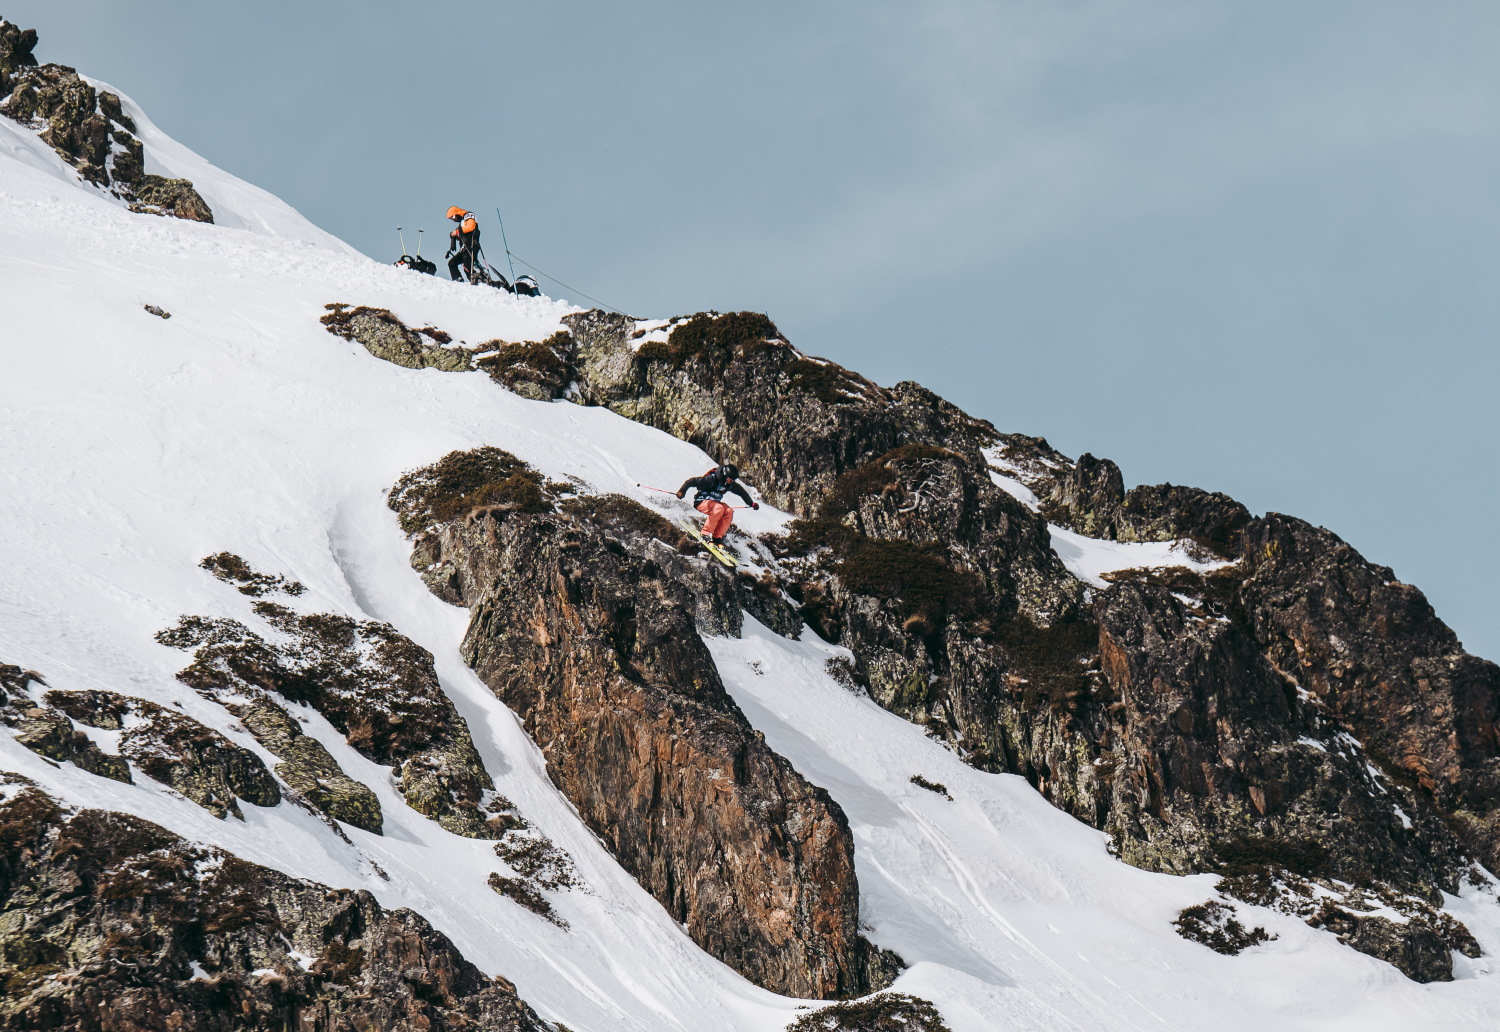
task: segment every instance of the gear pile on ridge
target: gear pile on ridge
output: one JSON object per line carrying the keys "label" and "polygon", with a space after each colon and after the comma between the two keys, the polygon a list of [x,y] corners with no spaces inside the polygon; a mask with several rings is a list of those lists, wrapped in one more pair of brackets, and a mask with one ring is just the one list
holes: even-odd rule
{"label": "gear pile on ridge", "polygon": [[[449,236],[449,246],[445,254],[451,279],[477,285],[492,286],[517,295],[535,297],[541,294],[537,281],[531,275],[521,275],[513,283],[486,260],[480,243],[481,233],[476,214],[458,206],[451,206],[444,217],[456,224]],[[393,264],[413,271],[430,275],[436,275],[437,265],[421,255],[421,235],[424,231],[419,229],[418,244],[415,255],[407,253],[403,234],[401,238],[402,256]]]}

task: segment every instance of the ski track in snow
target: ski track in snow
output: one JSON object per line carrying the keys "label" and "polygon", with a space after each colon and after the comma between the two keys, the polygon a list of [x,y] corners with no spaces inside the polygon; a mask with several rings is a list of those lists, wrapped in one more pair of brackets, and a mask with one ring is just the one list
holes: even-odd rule
{"label": "ski track in snow", "polygon": [[[0,766],[29,776],[71,803],[121,810],[299,877],[372,891],[383,905],[420,911],[482,969],[508,976],[537,1010],[581,1032],[775,1032],[807,1005],[758,989],[703,952],[611,858],[549,782],[539,750],[457,654],[468,615],[432,597],[416,577],[384,492],[401,473],[456,449],[495,444],[558,478],[577,477],[595,491],[618,491],[675,517],[688,506],[634,485],[671,486],[713,462],[695,447],[600,409],[523,401],[481,375],[398,369],[325,332],[317,320],[328,301],[390,307],[410,325],[435,324],[465,341],[545,339],[572,306],[545,298],[516,298],[398,270],[361,258],[269,195],[224,173],[163,136],[126,97],[154,171],[191,178],[216,212],[216,227],[132,214],[86,185],[28,130],[0,118],[0,312],[4,312],[3,463],[0,480],[0,661],[37,668],[55,689],[111,689],[174,706],[271,759],[227,714],[173,679],[188,657],[152,639],[184,613],[231,617],[257,627],[246,598],[197,568],[199,558],[224,549],[308,585],[292,607],[388,621],[433,653],[443,687],[465,718],[498,790],[575,861],[585,889],[551,894],[571,930],[563,931],[487,889],[487,874],[507,871],[486,843],[452,836],[405,806],[387,770],[363,758],[315,710],[291,707],[346,770],[378,793],[387,825],[383,837],[345,826],[350,845],[300,808],[243,806],[245,821],[221,820],[143,776],[131,787],[48,762],[0,733]],[[1049,806],[1022,778],[976,772],[913,726],[830,680],[823,663],[841,651],[805,631],[802,642],[780,639],[747,616],[743,639],[709,641],[728,688],[767,741],[843,806],[852,824],[866,933],[912,965],[893,988],[935,1000],[955,1032],[1186,1032],[1190,1030],[1494,1030],[1500,997],[1488,957],[1456,964],[1457,982],[1423,986],[1287,916],[1241,907],[1242,914],[1281,937],[1233,959],[1178,938],[1169,923],[1181,908],[1212,897],[1214,878],[1155,875],[1113,861],[1102,835]],[[1053,545],[1074,575],[1097,585],[1109,569],[1192,562],[1175,546],[1094,541],[1054,528]],[[1490,953],[1500,947],[1500,904],[1476,891],[1447,901]],[[765,507],[736,517],[750,531],[779,530],[788,516]],[[916,773],[948,785],[953,802],[909,783]],[[173,313],[165,322],[141,310],[149,302]]]}

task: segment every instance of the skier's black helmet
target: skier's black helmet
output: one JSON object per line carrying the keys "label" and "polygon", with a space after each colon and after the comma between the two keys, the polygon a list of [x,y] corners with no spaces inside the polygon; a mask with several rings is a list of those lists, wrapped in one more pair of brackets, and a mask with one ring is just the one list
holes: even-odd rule
{"label": "skier's black helmet", "polygon": [[726,479],[731,480],[738,479],[740,474],[738,468],[732,463],[721,464],[718,470]]}

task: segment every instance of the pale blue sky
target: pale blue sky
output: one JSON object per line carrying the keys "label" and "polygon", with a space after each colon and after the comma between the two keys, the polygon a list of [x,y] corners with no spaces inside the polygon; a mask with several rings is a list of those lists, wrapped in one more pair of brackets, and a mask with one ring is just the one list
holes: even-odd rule
{"label": "pale blue sky", "polygon": [[1089,451],[1118,460],[1129,483],[1171,481],[1229,492],[1257,511],[1280,510],[1326,525],[1424,591],[1473,651],[1500,657],[1500,545],[1495,542],[1500,251],[1500,4],[1454,0],[1090,0],[698,3],[308,2],[0,0],[0,15],[42,31],[41,59],[74,64],[132,94],[164,129],[227,169],[278,193],[324,227],[383,261],[396,258],[395,224],[439,230],[448,204],[505,212],[512,248],[551,273],[635,315],[669,315],[706,308],[766,310],[801,348],[837,359],[884,383],[915,378],[1005,430],[1044,435],[1069,455]]}

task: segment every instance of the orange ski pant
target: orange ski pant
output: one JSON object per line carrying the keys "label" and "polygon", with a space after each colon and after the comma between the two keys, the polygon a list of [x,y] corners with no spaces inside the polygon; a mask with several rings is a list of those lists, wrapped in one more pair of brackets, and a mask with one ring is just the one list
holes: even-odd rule
{"label": "orange ski pant", "polygon": [[726,533],[732,523],[733,513],[732,507],[722,501],[706,500],[699,503],[696,507],[699,512],[705,514],[708,518],[704,528],[704,534],[711,538],[721,537]]}

